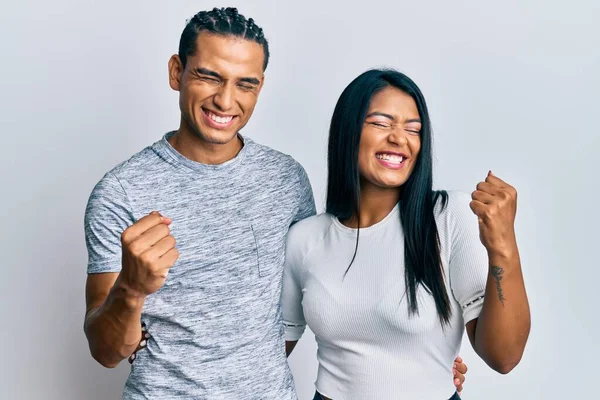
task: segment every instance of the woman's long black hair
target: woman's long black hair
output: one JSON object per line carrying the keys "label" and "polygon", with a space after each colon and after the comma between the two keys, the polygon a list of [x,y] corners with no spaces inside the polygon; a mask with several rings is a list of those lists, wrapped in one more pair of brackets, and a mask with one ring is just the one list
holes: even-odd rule
{"label": "woman's long black hair", "polygon": [[[433,191],[432,132],[429,116],[425,100],[418,86],[406,75],[391,69],[374,69],[365,72],[352,81],[342,93],[336,105],[330,125],[328,153],[328,179],[326,211],[343,221],[359,214],[360,190],[360,175],[358,165],[359,144],[366,114],[373,96],[386,87],[394,87],[411,96],[415,101],[422,124],[420,136],[421,148],[414,168],[408,180],[403,186],[399,204],[401,221],[405,238],[405,279],[408,292],[408,307],[411,314],[418,314],[417,288],[420,284],[433,296],[441,323],[448,323],[451,313],[449,297],[445,287],[443,267],[441,262],[438,232],[434,216],[434,206],[440,196],[444,207],[447,201],[447,193],[443,191]],[[359,229],[357,235],[357,246],[351,264],[354,260],[358,246]]]}

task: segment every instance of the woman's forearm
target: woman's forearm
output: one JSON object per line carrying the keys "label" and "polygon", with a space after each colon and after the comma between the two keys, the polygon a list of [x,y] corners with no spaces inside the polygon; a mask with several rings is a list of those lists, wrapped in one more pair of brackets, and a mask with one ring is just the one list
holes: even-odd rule
{"label": "woman's forearm", "polygon": [[470,336],[474,349],[490,367],[499,372],[505,374],[511,371],[520,361],[526,344],[530,329],[530,313],[517,246],[515,245],[509,252],[489,252],[489,268],[483,308],[478,319],[471,328]]}
{"label": "woman's forearm", "polygon": [[286,355],[288,358],[290,354],[291,354],[295,347],[298,341],[286,341]]}

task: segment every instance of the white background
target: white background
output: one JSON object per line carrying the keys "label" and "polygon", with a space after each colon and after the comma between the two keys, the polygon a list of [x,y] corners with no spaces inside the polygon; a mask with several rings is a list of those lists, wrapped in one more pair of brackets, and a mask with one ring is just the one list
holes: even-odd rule
{"label": "white background", "polygon": [[[508,376],[498,375],[481,362],[465,340],[461,353],[470,367],[464,399],[593,399],[598,391],[598,237],[598,131],[600,79],[600,3],[596,1],[473,1],[243,1],[236,7],[263,27],[271,44],[272,57],[265,86],[254,115],[244,134],[293,156],[308,170],[320,211],[324,206],[327,128],[336,100],[345,86],[367,67],[393,66],[407,73],[421,86],[429,105],[435,131],[436,187],[470,192],[490,169],[519,189],[518,236],[532,314],[531,336],[522,363]],[[178,96],[167,85],[167,60],[176,50],[184,23],[197,11],[230,4],[201,1],[5,1],[0,14],[0,125],[2,136],[0,195],[2,262],[0,321],[0,399],[118,399],[129,367],[126,362],[114,370],[103,369],[90,357],[82,329],[87,255],[83,236],[83,213],[90,190],[106,171],[179,125]],[[308,332],[290,359],[301,400],[312,398],[316,366],[314,337]]]}

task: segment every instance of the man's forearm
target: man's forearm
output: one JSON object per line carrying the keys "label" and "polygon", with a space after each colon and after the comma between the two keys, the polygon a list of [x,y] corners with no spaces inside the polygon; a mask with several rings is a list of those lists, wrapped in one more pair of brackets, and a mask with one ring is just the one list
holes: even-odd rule
{"label": "man's forearm", "polygon": [[120,284],[120,280],[118,278],[106,299],[100,307],[90,310],[86,316],[84,328],[92,355],[99,363],[108,368],[114,368],[124,359],[134,352],[141,340],[141,314],[145,298],[137,297]]}
{"label": "man's forearm", "polygon": [[490,254],[489,259],[490,264],[483,308],[477,322],[474,347],[477,352],[492,368],[501,373],[507,373],[515,367],[521,359],[530,329],[530,311],[522,274],[518,251],[515,247],[515,252],[508,255]]}

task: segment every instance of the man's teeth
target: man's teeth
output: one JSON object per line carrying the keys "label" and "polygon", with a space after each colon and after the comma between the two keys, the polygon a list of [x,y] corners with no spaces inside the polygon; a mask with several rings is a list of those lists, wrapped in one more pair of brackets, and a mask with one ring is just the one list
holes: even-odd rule
{"label": "man's teeth", "polygon": [[388,154],[378,154],[375,156],[379,159],[394,163],[401,163],[404,161],[404,157],[396,155]]}
{"label": "man's teeth", "polygon": [[223,117],[218,116],[212,113],[208,113],[208,116],[214,121],[218,123],[224,124],[230,122],[233,118],[233,116]]}

